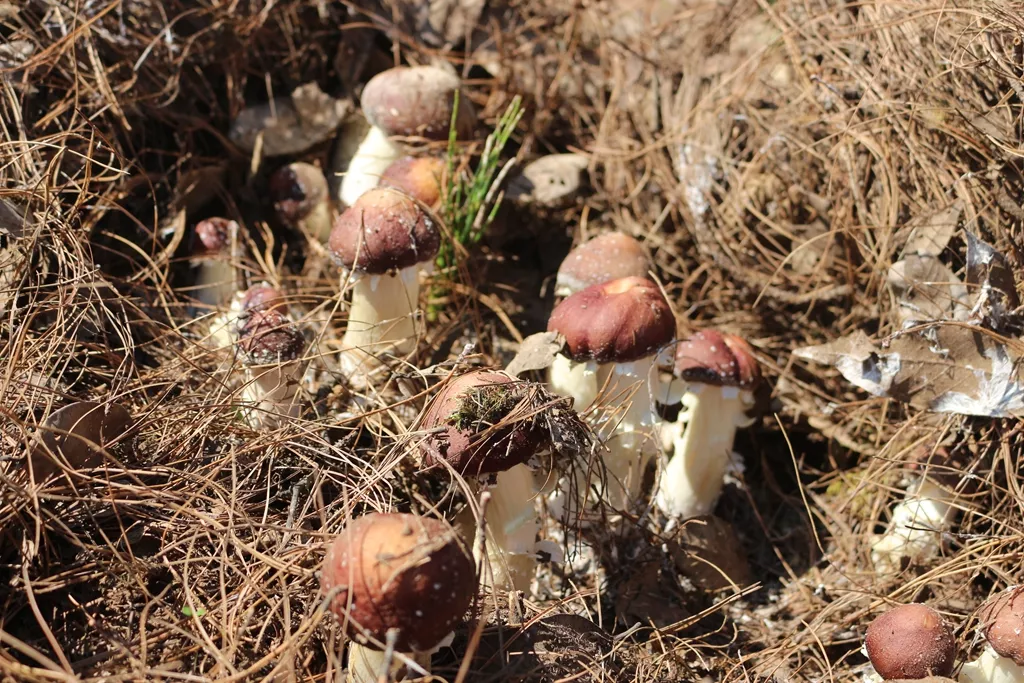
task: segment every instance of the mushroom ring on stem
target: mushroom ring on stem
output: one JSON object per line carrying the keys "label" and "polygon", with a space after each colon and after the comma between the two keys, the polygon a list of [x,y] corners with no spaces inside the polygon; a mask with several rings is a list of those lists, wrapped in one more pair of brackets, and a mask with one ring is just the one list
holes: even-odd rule
{"label": "mushroom ring on stem", "polygon": [[865,649],[873,667],[883,680],[921,679],[931,676],[949,676],[953,669],[956,653],[955,639],[951,627],[934,609],[922,604],[908,604],[898,606],[882,614],[869,625],[865,638]]}
{"label": "mushroom ring on stem", "polygon": [[461,475],[494,478],[490,502],[485,513],[488,536],[487,553],[493,575],[493,586],[508,589],[529,590],[536,564],[536,539],[540,526],[536,510],[536,495],[531,464],[553,449],[549,428],[550,421],[559,419],[578,420],[570,410],[552,405],[552,398],[540,385],[516,379],[500,371],[478,370],[457,377],[444,386],[425,411],[420,427],[431,431],[421,446],[425,465],[436,465],[442,459]]}
{"label": "mushroom ring on stem", "polygon": [[964,664],[961,669],[959,679],[961,683],[1019,683],[1024,680],[1024,588],[1017,587],[1008,589],[986,601],[979,610],[980,627],[987,643],[986,648],[978,659]]}
{"label": "mushroom ring on stem", "polygon": [[365,372],[373,367],[372,355],[385,351],[403,354],[414,349],[418,333],[414,312],[418,308],[420,271],[431,267],[440,246],[440,233],[436,219],[408,195],[392,189],[378,188],[368,192],[337,218],[330,236],[329,248],[334,257],[347,272],[344,277],[352,279],[352,302],[349,312],[346,332],[342,340],[342,369],[351,372]]}
{"label": "mushroom ring on stem", "polygon": [[376,683],[381,675],[392,681],[393,671],[382,671],[386,663],[384,648],[389,636],[395,652],[412,654],[404,658],[429,672],[429,655],[444,641],[464,615],[476,594],[477,584],[474,565],[462,543],[449,525],[437,520],[404,513],[370,513],[350,522],[330,545],[322,570],[322,591],[331,598],[330,607],[352,640],[349,649],[349,681],[356,683]]}
{"label": "mushroom ring on stem", "polygon": [[[676,350],[674,369],[675,377],[664,400],[668,403],[682,402],[682,407],[676,422],[665,427],[673,442],[673,452],[660,478],[656,501],[658,508],[670,518],[683,519],[711,513],[722,490],[732,454],[736,430],[750,425],[752,420],[746,415],[755,402],[753,392],[761,378],[760,370],[748,344],[739,337],[712,330],[704,330],[679,343]],[[683,386],[686,390],[680,396],[678,392]]]}
{"label": "mushroom ring on stem", "polygon": [[[434,141],[447,141],[454,110],[455,94],[461,87],[460,79],[453,71],[435,66],[400,66],[379,73],[367,83],[361,95],[361,101],[364,120],[346,125],[338,155],[340,171],[344,173],[338,192],[342,205],[351,206],[366,192],[376,187],[388,166],[403,155],[391,138],[396,136],[421,138]],[[455,131],[460,138],[470,137],[477,121],[472,104],[468,97],[460,97]]]}
{"label": "mushroom ring on stem", "polygon": [[659,350],[674,338],[675,320],[670,306],[655,283],[641,277],[628,277],[590,286],[566,298],[552,311],[547,328],[565,337],[565,347],[551,365],[549,379],[553,392],[573,398],[576,411],[585,411],[602,391],[622,408],[610,418],[613,427],[607,441],[608,451],[604,459],[608,482],[604,495],[613,507],[623,508],[637,499],[647,461],[659,448],[652,428],[659,422],[652,401],[656,380],[655,361]]}

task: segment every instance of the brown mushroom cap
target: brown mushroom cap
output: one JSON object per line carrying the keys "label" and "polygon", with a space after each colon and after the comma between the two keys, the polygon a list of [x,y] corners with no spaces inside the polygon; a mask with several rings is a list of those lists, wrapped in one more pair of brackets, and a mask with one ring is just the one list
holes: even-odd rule
{"label": "brown mushroom cap", "polygon": [[269,192],[276,212],[284,224],[294,225],[312,213],[316,206],[327,200],[329,191],[327,181],[323,173],[318,167],[302,162],[296,162],[280,168],[272,174],[269,180]]}
{"label": "brown mushroom cap", "polygon": [[526,399],[531,395],[531,384],[498,371],[476,370],[451,380],[427,407],[420,427],[426,430],[447,427],[442,431],[429,434],[421,446],[425,465],[436,465],[441,457],[461,474],[481,475],[505,471],[534,457],[547,441],[545,430],[531,417],[532,409]]}
{"label": "brown mushroom cap", "polygon": [[557,332],[565,337],[567,354],[575,361],[594,360],[600,363],[627,363],[646,357],[671,341],[675,334],[675,320],[670,306],[655,283],[642,277],[627,277],[591,286],[566,298],[552,311],[547,330]]}
{"label": "brown mushroom cap", "polygon": [[[360,98],[364,115],[368,121],[389,136],[415,136],[433,140],[448,140],[455,94],[460,88],[460,80],[455,74],[443,68],[431,66],[400,66],[378,73],[366,85]],[[459,137],[469,137],[476,122],[474,110],[470,99],[460,94],[457,127]]]}
{"label": "brown mushroom cap", "polygon": [[407,157],[398,158],[381,175],[380,186],[398,189],[428,206],[433,207],[439,204],[441,194],[441,180],[446,168],[446,162],[440,158],[428,157]]}
{"label": "brown mushroom cap", "polygon": [[357,638],[362,635],[357,625],[378,641],[384,642],[388,629],[398,629],[397,650],[401,652],[426,651],[434,647],[454,628],[468,608],[476,592],[476,580],[474,564],[450,527],[437,520],[404,513],[385,514],[373,513],[358,518],[347,525],[330,546],[323,566],[321,584],[325,593],[338,589],[331,602],[331,609],[341,622],[348,625],[348,636]]}
{"label": "brown mushroom cap", "polygon": [[732,386],[748,389],[753,388],[761,379],[760,369],[747,342],[739,337],[710,329],[700,331],[683,341],[677,346],[675,358],[675,374],[688,382],[719,386]]}
{"label": "brown mushroom cap", "polygon": [[569,253],[560,265],[556,279],[556,293],[572,294],[592,285],[626,277],[646,277],[651,267],[650,261],[640,242],[628,234],[610,231],[578,246]]}
{"label": "brown mushroom cap", "polygon": [[258,310],[273,310],[285,315],[287,308],[287,301],[283,292],[278,288],[265,284],[251,286],[242,297],[241,308],[243,312],[250,312]]}
{"label": "brown mushroom cap", "polygon": [[431,261],[436,255],[440,246],[440,232],[434,218],[422,208],[420,204],[402,192],[387,188],[376,188],[365,193],[336,219],[329,240],[329,249],[342,266],[370,274],[381,274]]}
{"label": "brown mushroom cap", "polygon": [[956,651],[955,642],[951,628],[934,609],[922,604],[908,604],[896,607],[877,617],[867,629],[865,643],[869,658],[876,671],[884,680],[903,679],[921,679],[932,675],[947,676],[952,672]]}
{"label": "brown mushroom cap", "polygon": [[1003,592],[989,599],[980,608],[979,615],[986,640],[999,655],[1011,659],[1019,666],[1024,666],[1024,587],[1018,587]]}
{"label": "brown mushroom cap", "polygon": [[233,228],[237,230],[237,222],[221,217],[213,217],[199,222],[195,225],[194,230],[197,241],[198,255],[219,255],[229,249],[231,242],[231,232]]}
{"label": "brown mushroom cap", "polygon": [[301,356],[305,348],[305,340],[293,322],[276,310],[264,309],[252,311],[240,326],[238,346],[243,353],[245,362],[250,365],[260,365],[281,363],[295,360]]}

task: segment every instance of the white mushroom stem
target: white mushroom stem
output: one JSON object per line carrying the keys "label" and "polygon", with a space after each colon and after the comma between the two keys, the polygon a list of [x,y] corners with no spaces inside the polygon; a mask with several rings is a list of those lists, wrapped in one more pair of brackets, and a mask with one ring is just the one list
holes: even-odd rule
{"label": "white mushroom stem", "polygon": [[228,256],[216,256],[201,257],[194,260],[197,270],[192,295],[205,307],[211,310],[218,310],[227,305],[236,291],[236,276],[235,269]]}
{"label": "white mushroom stem", "polygon": [[286,418],[299,416],[300,406],[296,397],[302,373],[302,361],[294,360],[277,365],[260,365],[246,368],[247,381],[243,389],[243,399],[248,406],[247,419],[254,428],[268,428],[279,424]]}
{"label": "white mushroom stem", "polygon": [[238,341],[238,326],[244,292],[236,292],[231,298],[228,308],[212,317],[210,324],[209,343],[210,348],[217,349],[232,347]]}
{"label": "white mushroom stem", "polygon": [[381,129],[371,125],[361,117],[357,117],[342,131],[342,141],[335,159],[336,172],[342,172],[337,197],[344,206],[351,206],[362,194],[378,185],[381,176],[388,166],[401,156],[401,152]]}
{"label": "white mushroom stem", "polygon": [[608,450],[604,457],[604,462],[607,480],[603,494],[608,504],[617,509],[624,509],[636,501],[639,496],[645,470],[650,459],[659,450],[654,428],[659,422],[652,399],[651,377],[654,369],[654,357],[647,357],[631,363],[607,364],[600,366],[598,373],[598,387],[609,399],[624,407],[625,411],[615,411],[609,418],[614,421],[613,431],[608,437],[606,443]]}
{"label": "white mushroom stem", "polygon": [[[389,655],[386,651],[371,648],[351,640],[348,647],[347,683],[377,683],[382,680],[391,681],[404,680],[405,676],[399,677],[403,670],[409,668],[406,660],[411,660],[423,671],[415,673],[413,677],[418,678],[424,673],[430,674],[432,653],[438,650],[443,644],[429,652],[407,653],[394,652]],[[390,664],[387,671],[384,670],[389,656]]]}
{"label": "white mushroom stem", "polygon": [[893,508],[891,520],[886,532],[875,540],[872,546],[872,561],[877,572],[885,573],[899,570],[903,557],[915,561],[930,558],[939,552],[942,532],[948,528],[956,511],[952,504],[954,496],[927,478],[921,478],[908,487],[904,500]]}
{"label": "white mushroom stem", "polygon": [[348,316],[347,329],[342,341],[344,351],[353,351],[357,357],[363,354],[373,355],[382,351],[386,345],[398,354],[407,353],[414,348],[417,335],[417,325],[413,314],[417,307],[419,294],[419,267],[411,266],[400,271],[394,275],[359,275],[351,285],[352,301]]}
{"label": "white mushroom stem", "polygon": [[684,519],[711,513],[722,490],[725,476],[730,464],[736,430],[750,425],[752,421],[746,414],[753,403],[753,394],[735,387],[722,387],[693,383],[682,397],[682,408],[675,427],[673,453],[662,473],[655,501],[658,508],[670,518]]}
{"label": "white mushroom stem", "polygon": [[573,408],[580,414],[592,405],[597,396],[599,390],[597,373],[599,365],[592,361],[576,362],[564,355],[558,353],[549,369],[549,385],[554,393],[574,399]]}
{"label": "white mushroom stem", "polygon": [[331,212],[330,205],[325,196],[324,200],[314,205],[310,213],[299,221],[299,227],[311,238],[317,240],[322,243],[326,243],[329,239],[333,224],[333,218]]}
{"label": "white mushroom stem", "polygon": [[1012,659],[1000,656],[991,646],[987,645],[985,649],[977,659],[962,666],[958,679],[960,683],[1021,683],[1024,679],[1024,668],[1016,664]]}
{"label": "white mushroom stem", "polygon": [[[487,532],[486,543],[486,558],[490,569],[482,571],[482,582],[485,587],[493,587],[505,590],[520,590],[528,592],[535,572],[537,552],[536,540],[540,527],[536,506],[537,493],[532,470],[524,463],[497,474],[496,483],[489,489],[491,497],[485,511]],[[477,547],[474,552],[479,563],[482,559]]]}

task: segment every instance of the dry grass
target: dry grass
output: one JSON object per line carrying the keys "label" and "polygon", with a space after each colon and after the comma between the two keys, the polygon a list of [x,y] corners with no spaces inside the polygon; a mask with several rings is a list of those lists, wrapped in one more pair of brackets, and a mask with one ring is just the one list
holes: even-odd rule
{"label": "dry grass", "polygon": [[[649,244],[684,331],[715,324],[749,338],[771,384],[764,420],[737,442],[747,465],[744,485],[729,486],[718,512],[735,527],[752,569],[751,585],[708,595],[680,580],[658,522],[593,539],[596,556],[542,572],[536,599],[503,604],[479,632],[470,617],[451,651],[438,658],[438,674],[453,679],[465,658],[469,680],[685,680],[712,671],[714,680],[848,681],[866,669],[859,645],[869,619],[890,602],[925,600],[954,619],[964,651],[974,642],[969,615],[990,592],[1020,581],[1023,524],[1018,427],[1013,423],[932,416],[855,391],[836,374],[793,361],[790,350],[860,330],[883,336],[900,324],[884,277],[906,239],[908,222],[960,201],[963,223],[1022,266],[1020,138],[1023,5],[1007,0],[838,2],[807,0],[515,2],[486,10],[468,49],[445,51],[414,36],[415,21],[393,25],[407,4],[397,0],[364,16],[345,5],[324,1],[0,2],[0,441],[4,461],[0,481],[0,671],[6,680],[331,680],[340,668],[341,637],[316,595],[323,541],[351,516],[370,509],[431,511],[451,517],[466,501],[444,476],[418,470],[415,419],[434,386],[458,366],[504,364],[517,339],[542,327],[551,300],[543,285],[572,241],[612,228],[635,233]],[[576,149],[591,155],[590,192],[567,209],[503,213],[459,282],[449,282],[421,350],[380,384],[349,391],[334,369],[340,281],[298,235],[275,225],[263,196],[272,161],[258,165],[226,140],[231,119],[244,107],[313,80],[340,98],[394,59],[388,40],[404,60],[424,62],[440,54],[465,70],[471,96],[490,126],[516,93],[527,111],[513,142],[522,157]],[[247,225],[252,242],[242,265],[250,280],[285,284],[309,339],[309,411],[273,431],[254,431],[239,420],[241,375],[231,349],[210,349],[182,288],[189,282],[186,226],[217,213]],[[962,471],[959,524],[939,558],[890,578],[872,571],[867,543],[900,495],[900,473],[942,446]],[[127,455],[41,485],[28,480],[24,462],[43,418],[73,400],[117,401],[139,420],[138,443]],[[963,265],[964,243],[956,237],[942,258],[955,270]],[[327,159],[326,145],[306,157]]]}

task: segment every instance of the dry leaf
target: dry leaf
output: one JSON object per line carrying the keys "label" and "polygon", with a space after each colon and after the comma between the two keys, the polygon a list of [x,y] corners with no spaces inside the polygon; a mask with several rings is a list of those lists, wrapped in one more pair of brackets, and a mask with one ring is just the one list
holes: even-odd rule
{"label": "dry leaf", "polygon": [[564,339],[555,332],[542,332],[530,336],[524,339],[517,354],[507,366],[505,372],[513,376],[518,376],[527,371],[541,370],[550,367],[556,356],[564,346]]}
{"label": "dry leaf", "polygon": [[847,380],[875,396],[892,398],[929,411],[991,417],[1024,417],[1024,387],[1020,373],[1020,354],[981,328],[960,323],[936,325],[921,331],[900,333],[882,343],[875,343],[860,331],[828,344],[797,349],[793,352],[797,357],[836,367]]}
{"label": "dry leaf", "polygon": [[[906,234],[906,242],[902,251],[903,256],[914,254],[938,257],[943,252],[955,233],[963,210],[963,205],[959,201],[949,206],[936,212],[912,218],[900,231],[900,235]],[[902,237],[897,236],[897,242]]]}
{"label": "dry leaf", "polygon": [[888,285],[899,301],[898,313],[901,321],[905,327],[917,322],[926,322],[942,320],[965,319],[968,306],[968,290],[951,270],[936,257],[928,254],[911,254],[890,266],[887,277]]}
{"label": "dry leaf", "polygon": [[350,107],[346,100],[336,100],[323,92],[315,82],[310,82],[295,89],[288,98],[276,98],[273,102],[247,108],[241,112],[232,125],[230,137],[233,142],[246,151],[252,152],[262,136],[261,152],[264,157],[269,157],[298,154],[331,137],[347,115]]}
{"label": "dry leaf", "polygon": [[576,154],[555,154],[542,157],[528,164],[510,181],[506,196],[511,200],[526,203],[535,203],[547,206],[557,206],[574,198],[579,191],[582,183],[582,174],[589,164],[588,157]]}
{"label": "dry leaf", "polygon": [[992,247],[969,232],[966,232],[967,242],[967,283],[973,285],[972,292],[977,298],[971,312],[970,319],[984,324],[992,329],[1001,330],[1009,313],[1020,305],[1012,270],[1006,258]]}

